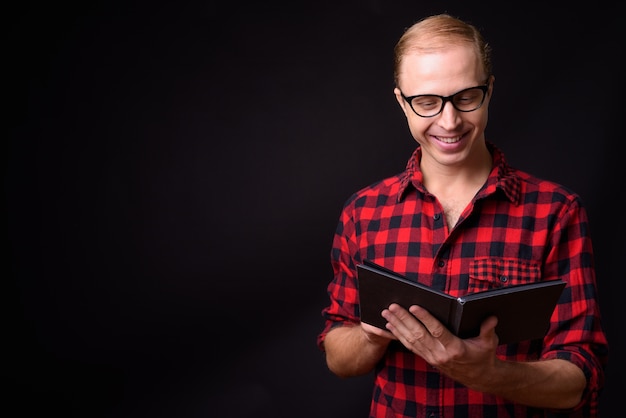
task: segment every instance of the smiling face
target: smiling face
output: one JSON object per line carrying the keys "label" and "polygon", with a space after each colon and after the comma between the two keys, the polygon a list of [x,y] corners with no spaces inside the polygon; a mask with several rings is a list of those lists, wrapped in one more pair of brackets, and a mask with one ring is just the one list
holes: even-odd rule
{"label": "smiling face", "polygon": [[431,94],[441,96],[449,96],[470,87],[485,85],[488,76],[473,46],[467,42],[427,51],[411,49],[402,57],[397,77],[398,85],[394,92],[399,103],[405,114],[411,134],[422,147],[422,167],[436,165],[453,168],[463,166],[479,160],[486,149],[484,132],[487,124],[489,103],[493,89],[493,76],[489,81],[489,87],[482,106],[472,112],[462,112],[454,108],[452,102],[447,102],[439,115],[425,118],[416,114],[402,96],[412,96],[424,94]]}

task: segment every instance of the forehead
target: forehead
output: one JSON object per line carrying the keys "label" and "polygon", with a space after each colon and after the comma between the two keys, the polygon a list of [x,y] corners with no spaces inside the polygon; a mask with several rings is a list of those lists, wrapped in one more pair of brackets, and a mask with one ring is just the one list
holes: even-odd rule
{"label": "forehead", "polygon": [[469,46],[456,45],[429,51],[409,49],[402,59],[398,76],[400,90],[409,95],[431,93],[436,93],[444,95],[451,94],[462,89],[483,83],[486,76],[478,56],[474,49]]}

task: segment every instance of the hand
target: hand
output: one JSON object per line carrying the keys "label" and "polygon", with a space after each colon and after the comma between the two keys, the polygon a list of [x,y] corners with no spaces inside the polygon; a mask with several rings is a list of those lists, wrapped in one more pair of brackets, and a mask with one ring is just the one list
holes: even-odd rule
{"label": "hand", "polygon": [[393,304],[382,312],[382,316],[388,321],[387,328],[406,348],[423,358],[429,364],[450,377],[470,387],[476,388],[481,386],[481,380],[489,378],[489,370],[497,365],[498,360],[495,354],[498,343],[495,327],[497,323],[497,318],[489,316],[482,324],[479,336],[467,339],[461,339],[454,335],[439,321],[426,310],[416,305],[411,306],[408,311],[397,304]]}

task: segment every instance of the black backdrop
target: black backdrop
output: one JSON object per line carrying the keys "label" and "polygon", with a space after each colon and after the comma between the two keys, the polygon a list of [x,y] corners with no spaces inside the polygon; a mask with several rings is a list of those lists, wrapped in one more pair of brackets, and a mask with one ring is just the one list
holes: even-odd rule
{"label": "black backdrop", "polygon": [[618,313],[626,276],[620,256],[624,256],[623,177],[616,150],[623,138],[624,52],[617,7],[594,2],[564,9],[512,3],[387,1],[316,1],[302,2],[87,2],[80,4],[23,2],[4,12],[4,56],[7,128],[3,171],[7,246],[4,283],[8,283],[3,345],[9,350],[4,366],[10,405],[18,407],[20,417],[40,414],[85,417],[366,417],[372,376],[342,380],[330,374],[315,344],[330,277],[329,250],[341,204],[356,189],[402,169],[415,144],[392,94],[392,47],[405,28],[426,13],[448,11],[481,26],[493,47],[496,81],[487,137],[503,149],[512,164],[575,189],[588,204],[594,235],[599,289],[612,352],[602,410],[618,408],[618,371],[624,371],[623,313]]}

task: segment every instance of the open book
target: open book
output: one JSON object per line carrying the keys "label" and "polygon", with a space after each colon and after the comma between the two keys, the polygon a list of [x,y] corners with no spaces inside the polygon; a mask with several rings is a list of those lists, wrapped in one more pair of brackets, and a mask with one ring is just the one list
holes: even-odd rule
{"label": "open book", "polygon": [[526,340],[543,338],[548,328],[551,316],[565,285],[563,280],[551,280],[496,288],[456,297],[410,280],[399,274],[366,260],[357,266],[361,321],[385,330],[386,321],[380,313],[391,304],[396,303],[407,309],[412,305],[418,305],[426,309],[453,333],[461,338],[477,337],[482,322],[490,315],[498,316],[498,323],[495,330],[501,344],[514,343]]}

